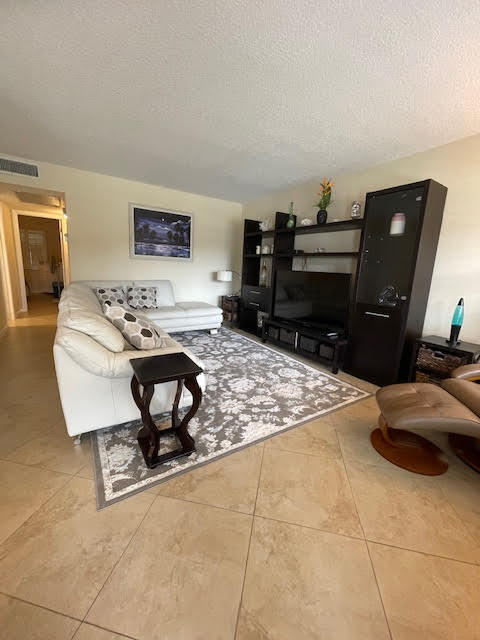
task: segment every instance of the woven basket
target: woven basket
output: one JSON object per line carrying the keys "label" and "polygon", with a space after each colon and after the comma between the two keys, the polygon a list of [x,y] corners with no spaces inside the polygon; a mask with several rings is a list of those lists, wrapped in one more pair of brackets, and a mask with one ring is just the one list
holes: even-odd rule
{"label": "woven basket", "polygon": [[418,352],[417,359],[417,367],[426,368],[439,373],[448,374],[456,368],[464,364],[468,363],[468,356],[463,357],[431,349],[425,346],[421,346]]}

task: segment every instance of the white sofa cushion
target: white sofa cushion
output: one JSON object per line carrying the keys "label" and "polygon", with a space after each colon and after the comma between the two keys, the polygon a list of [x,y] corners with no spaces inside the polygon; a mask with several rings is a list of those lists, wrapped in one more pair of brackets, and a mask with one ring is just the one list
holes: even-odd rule
{"label": "white sofa cushion", "polygon": [[184,310],[186,317],[194,317],[217,316],[222,316],[222,311],[219,307],[203,302],[190,302],[177,302],[176,306]]}
{"label": "white sofa cushion", "polygon": [[111,287],[124,289],[128,286],[132,286],[134,281],[128,280],[86,280],[84,281],[77,281],[73,284],[80,284],[88,286],[90,289],[99,288]]}
{"label": "white sofa cushion", "polygon": [[213,316],[206,316],[202,318],[194,317],[189,318],[187,317],[167,320],[157,319],[156,318],[155,323],[169,334],[176,332],[195,330],[220,328],[222,322]]}
{"label": "white sofa cushion", "polygon": [[170,307],[175,306],[175,301],[173,289],[171,282],[168,280],[140,280],[142,281],[135,280],[131,285],[135,287],[156,287],[157,293],[157,307]]}
{"label": "white sofa cushion", "polygon": [[122,334],[125,339],[132,345],[140,350],[146,350],[159,348],[165,345],[165,341],[166,333],[151,321],[130,309],[112,305],[105,307],[105,313],[106,317]]}
{"label": "white sofa cushion", "polygon": [[185,318],[186,314],[184,310],[177,305],[165,307],[161,306],[154,309],[145,309],[141,311],[145,316],[154,321],[168,319],[178,319]]}
{"label": "white sofa cushion", "polygon": [[102,315],[92,311],[75,308],[72,309],[64,308],[59,313],[57,323],[58,326],[68,328],[89,336],[98,343],[110,351],[117,353],[124,351],[124,339],[122,333]]}
{"label": "white sofa cushion", "polygon": [[74,282],[63,290],[58,306],[60,311],[67,309],[71,310],[76,309],[83,311],[90,311],[95,313],[98,315],[103,316],[103,312],[100,304],[92,288],[84,283]]}

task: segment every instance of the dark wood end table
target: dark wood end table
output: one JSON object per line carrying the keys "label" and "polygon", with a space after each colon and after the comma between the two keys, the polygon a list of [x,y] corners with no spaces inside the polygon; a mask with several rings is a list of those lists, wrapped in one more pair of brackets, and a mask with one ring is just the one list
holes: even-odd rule
{"label": "dark wood end table", "polygon": [[428,382],[441,385],[442,380],[449,377],[451,372],[456,368],[463,365],[477,363],[480,359],[480,345],[463,341],[458,342],[455,346],[450,345],[444,337],[432,335],[415,339],[410,367],[409,380],[419,382]]}
{"label": "dark wood end table", "polygon": [[[195,451],[195,441],[188,432],[188,424],[197,411],[202,399],[202,392],[198,384],[197,376],[204,371],[184,353],[169,354],[131,359],[130,363],[134,372],[131,382],[131,387],[133,398],[140,411],[143,425],[138,434],[137,438],[146,463],[149,468],[153,468],[165,462],[185,455],[189,455]],[[154,385],[177,380],[177,389],[172,408],[171,426],[160,430],[152,417],[150,411],[150,404],[154,391]],[[179,440],[181,447],[172,451],[159,455],[160,436],[174,434]],[[193,404],[181,421],[178,412],[178,406],[184,385],[191,392],[193,399]]]}

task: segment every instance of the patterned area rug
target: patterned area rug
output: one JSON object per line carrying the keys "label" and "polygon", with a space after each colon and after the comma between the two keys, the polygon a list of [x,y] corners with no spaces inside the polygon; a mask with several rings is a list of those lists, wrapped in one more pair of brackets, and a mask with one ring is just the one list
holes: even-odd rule
{"label": "patterned area rug", "polygon": [[[317,369],[223,327],[218,335],[212,336],[205,332],[193,331],[175,334],[175,338],[201,358],[207,377],[207,386],[200,409],[189,424],[189,431],[195,440],[197,451],[188,457],[171,461],[152,470],[147,468],[136,439],[141,422],[137,420],[94,432],[92,436],[98,507],[102,508],[128,496],[245,447],[366,397],[370,394]],[[176,440],[172,437],[161,445],[160,453],[176,448]],[[170,417],[166,414],[157,418],[164,419]]]}

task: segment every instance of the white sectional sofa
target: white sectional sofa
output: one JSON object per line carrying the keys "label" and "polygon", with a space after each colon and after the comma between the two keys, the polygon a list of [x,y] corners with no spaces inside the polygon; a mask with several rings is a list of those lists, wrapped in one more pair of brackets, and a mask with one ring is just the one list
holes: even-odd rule
{"label": "white sectional sofa", "polygon": [[[53,350],[60,397],[68,433],[72,436],[139,418],[139,411],[132,398],[130,387],[132,372],[129,359],[184,351],[193,360],[202,366],[198,358],[169,336],[165,340],[166,346],[160,349],[138,351],[129,345],[118,330],[105,317],[92,287],[156,286],[158,308],[143,312],[167,332],[200,329],[219,329],[222,321],[222,311],[217,307],[200,302],[175,302],[171,282],[163,280],[139,281],[99,281],[75,282],[65,288],[60,299],[57,329]],[[156,386],[151,405],[152,415],[170,410],[176,389],[176,381]],[[191,405],[191,394],[184,389],[179,407]],[[205,389],[206,377],[202,373],[198,379],[201,389]]]}
{"label": "white sectional sofa", "polygon": [[157,309],[142,310],[143,314],[147,316],[163,329],[169,333],[187,330],[215,330],[221,326],[223,318],[222,311],[219,307],[202,302],[176,302],[171,281],[167,280],[149,280],[121,281],[78,281],[77,283],[84,284],[91,288],[108,287],[118,287],[125,288],[129,286],[143,287],[141,286],[156,287],[157,291]]}

